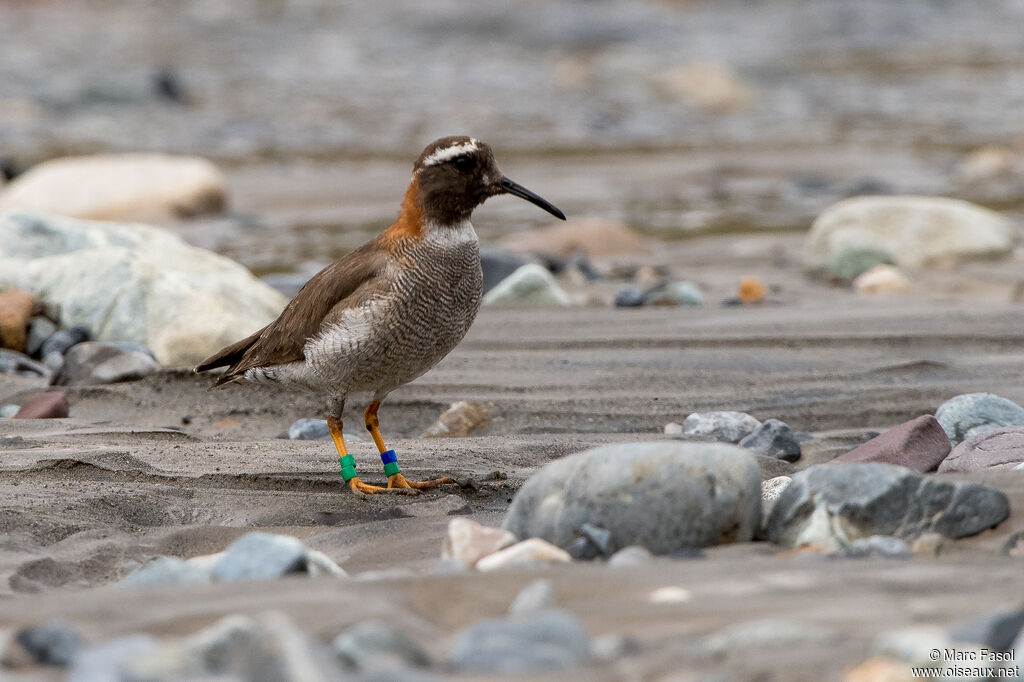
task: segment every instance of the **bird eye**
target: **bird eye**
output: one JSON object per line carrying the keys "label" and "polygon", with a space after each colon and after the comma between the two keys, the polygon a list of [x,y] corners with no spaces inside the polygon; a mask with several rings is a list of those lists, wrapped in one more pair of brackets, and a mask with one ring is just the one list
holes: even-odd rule
{"label": "bird eye", "polygon": [[452,163],[457,170],[463,173],[469,173],[475,166],[475,161],[471,156],[464,155],[453,158]]}

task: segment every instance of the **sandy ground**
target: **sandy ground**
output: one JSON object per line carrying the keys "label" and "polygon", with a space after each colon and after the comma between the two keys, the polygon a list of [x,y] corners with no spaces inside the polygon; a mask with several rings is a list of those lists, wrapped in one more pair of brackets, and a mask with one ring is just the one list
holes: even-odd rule
{"label": "sandy ground", "polygon": [[[551,571],[465,576],[432,575],[447,521],[456,514],[496,526],[519,484],[546,461],[599,443],[661,439],[662,424],[701,409],[739,409],[816,434],[798,467],[830,458],[876,431],[934,409],[955,394],[985,389],[1024,403],[1022,378],[1024,309],[1009,303],[968,304],[952,296],[873,300],[814,284],[787,301],[750,308],[506,310],[484,309],[466,341],[433,371],[394,394],[381,411],[383,430],[411,476],[449,475],[461,482],[416,498],[353,495],[343,490],[330,441],[290,441],[277,438],[296,417],[317,415],[317,401],[246,386],[208,393],[209,380],[172,369],[138,383],[67,389],[73,416],[64,420],[0,422],[0,434],[10,436],[0,450],[0,628],[63,616],[93,639],[125,633],[183,634],[234,612],[284,611],[312,635],[327,638],[347,624],[377,614],[444,648],[467,623],[503,612],[522,585],[540,575],[553,579],[558,602],[578,614],[593,634],[625,634],[638,640],[639,653],[588,674],[588,679],[702,679],[701,670],[740,680],[828,680],[863,658],[877,632],[905,624],[950,622],[1003,607],[1024,588],[1019,561],[999,555],[1008,535],[1024,528],[1024,473],[1004,472],[972,475],[1010,495],[1014,515],[994,531],[944,546],[937,559],[840,561],[814,556],[781,557],[765,542],[711,549],[703,559],[669,560],[622,571],[583,563]],[[111,583],[157,554],[189,557],[221,550],[236,536],[256,528],[296,535],[369,582],[285,580],[270,590],[258,585],[177,588],[146,593],[112,592]],[[840,633],[834,643],[778,650],[740,650],[724,657],[707,654],[699,640],[729,623],[779,617],[834,628]],[[450,402],[462,399],[482,402],[494,412],[491,424],[469,438],[424,440],[416,437]],[[649,592],[665,584],[682,586],[694,595],[685,605],[652,605]],[[369,481],[381,480],[372,443],[365,438],[351,447]],[[38,389],[27,381],[0,380],[0,403]],[[348,424],[358,424],[361,405],[351,402]]]}

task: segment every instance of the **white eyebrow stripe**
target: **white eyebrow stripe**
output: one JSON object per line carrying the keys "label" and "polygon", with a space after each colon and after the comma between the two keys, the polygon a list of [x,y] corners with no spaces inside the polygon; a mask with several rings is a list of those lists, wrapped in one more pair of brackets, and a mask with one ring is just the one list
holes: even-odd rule
{"label": "white eyebrow stripe", "polygon": [[439,149],[434,152],[424,160],[423,166],[433,166],[450,160],[460,155],[478,151],[479,147],[476,139],[472,139],[468,142]]}

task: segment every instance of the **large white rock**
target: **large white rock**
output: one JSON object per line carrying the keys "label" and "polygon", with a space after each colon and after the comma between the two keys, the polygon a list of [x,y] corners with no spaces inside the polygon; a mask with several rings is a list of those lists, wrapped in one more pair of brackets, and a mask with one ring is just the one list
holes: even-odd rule
{"label": "large white rock", "polygon": [[844,200],[828,208],[814,222],[805,242],[806,260],[811,267],[823,267],[834,257],[846,248],[877,248],[888,252],[899,266],[915,268],[968,258],[1007,254],[1013,249],[1015,237],[1014,228],[1009,221],[993,211],[960,200],[938,197],[898,196],[864,196]]}
{"label": "large white rock", "polygon": [[0,212],[15,210],[36,211],[86,219],[120,221],[160,221],[222,210],[226,202],[225,182],[222,174],[212,163],[202,158],[151,154],[124,154],[58,158],[39,164],[15,180],[0,193]]}
{"label": "large white rock", "polygon": [[192,364],[271,322],[288,301],[234,260],[191,246],[166,230],[139,224],[102,223],[27,213],[0,214],[0,289],[15,287],[30,292],[62,326],[87,325],[97,341],[133,341],[148,346],[162,364],[176,366]]}

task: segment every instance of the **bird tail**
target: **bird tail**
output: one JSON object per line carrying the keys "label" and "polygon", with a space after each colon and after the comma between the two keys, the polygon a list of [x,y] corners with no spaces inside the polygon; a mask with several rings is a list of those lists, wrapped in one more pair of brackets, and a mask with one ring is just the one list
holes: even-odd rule
{"label": "bird tail", "polygon": [[231,382],[240,379],[242,375],[232,371],[233,367],[242,360],[246,352],[259,338],[263,330],[260,330],[248,337],[225,347],[196,366],[192,371],[197,374],[221,367],[228,367],[228,371],[218,377],[213,387],[217,387]]}

